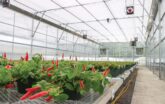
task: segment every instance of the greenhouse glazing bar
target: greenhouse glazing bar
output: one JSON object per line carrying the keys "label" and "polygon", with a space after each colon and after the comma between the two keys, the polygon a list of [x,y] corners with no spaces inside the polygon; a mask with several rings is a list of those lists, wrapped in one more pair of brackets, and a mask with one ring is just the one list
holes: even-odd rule
{"label": "greenhouse glazing bar", "polygon": [[[12,36],[13,34],[12,41],[13,42],[14,42],[15,32],[15,17],[16,17],[14,12],[13,26],[13,32]],[[14,56],[14,44],[12,44],[12,56]]]}
{"label": "greenhouse glazing bar", "polygon": [[[93,5],[94,4],[102,3],[102,1],[98,1],[96,2],[84,3],[80,5],[67,6],[62,8],[57,8],[51,9],[40,11],[38,12],[44,12],[47,11],[45,12],[50,11],[55,11],[59,10],[72,8],[80,6],[84,5],[83,6]],[[109,1],[111,0],[106,0]]]}
{"label": "greenhouse glazing bar", "polygon": [[64,10],[79,20],[86,25],[99,34],[105,38],[106,40],[111,41],[110,38],[109,38],[103,34],[99,31],[94,28],[88,24],[83,20],[81,19],[77,16],[71,12],[64,8],[59,4],[57,3],[53,0],[51,0],[52,2],[53,3],[57,5],[62,8],[64,9],[62,10]]}
{"label": "greenhouse glazing bar", "polygon": [[[42,22],[43,22],[50,25],[62,30],[63,30],[67,32],[82,38],[84,37],[82,35],[75,32],[71,30],[65,28],[61,26],[50,21],[45,19],[38,16],[33,16],[35,15],[31,13],[20,8],[15,6],[15,5],[10,4],[10,6],[8,8],[15,11],[30,17],[36,19],[37,20],[41,20],[42,18]],[[87,38],[87,40],[88,40],[99,45],[101,45],[99,43],[91,39]]]}
{"label": "greenhouse glazing bar", "polygon": [[[42,48],[49,49],[55,49],[60,51],[73,52],[73,51],[66,50],[54,48],[50,47],[45,47],[47,46],[43,47],[45,46],[31,45],[34,47]],[[20,43],[16,42],[13,42],[2,40],[0,40],[2,42],[8,43],[12,43],[26,46],[32,46],[29,44]],[[76,51],[76,53],[85,54],[82,52]],[[91,52],[90,55],[93,55]]]}
{"label": "greenhouse glazing bar", "polygon": [[[115,20],[119,20],[128,19],[141,18],[144,16],[131,16],[133,17],[128,17],[114,18],[109,18],[110,21]],[[107,21],[107,19],[96,19],[98,20],[94,20],[84,21],[87,23],[99,21],[97,22],[106,21]],[[66,23],[69,24],[78,24],[83,22],[68,22],[70,23]],[[146,15],[145,14],[145,16],[146,16]]]}
{"label": "greenhouse glazing bar", "polygon": [[106,28],[94,15],[84,6],[77,0],[75,1],[85,10],[95,19],[97,23],[98,23],[106,30],[107,30],[108,33],[112,35],[117,42],[119,41],[115,36],[115,35],[110,32],[109,29]]}
{"label": "greenhouse glazing bar", "polygon": [[[127,42],[128,40],[128,39],[125,33],[116,19],[114,19],[115,21],[123,35],[126,40]],[[105,5],[110,13],[113,17],[114,18],[116,17],[114,15],[107,4],[105,0],[103,0]]]}

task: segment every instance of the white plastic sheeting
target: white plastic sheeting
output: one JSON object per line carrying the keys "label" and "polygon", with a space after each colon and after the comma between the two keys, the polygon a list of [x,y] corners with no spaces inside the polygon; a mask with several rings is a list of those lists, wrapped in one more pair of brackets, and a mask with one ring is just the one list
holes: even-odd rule
{"label": "white plastic sheeting", "polygon": [[[33,13],[37,11],[43,11],[48,10],[45,15],[48,15],[43,17],[48,19],[53,18],[55,23],[62,24],[69,24],[69,26],[79,31],[83,30],[87,31],[87,34],[92,37],[92,39],[98,40],[101,42],[114,42],[118,41],[122,42],[129,41],[135,37],[135,36],[139,37],[139,40],[144,41],[142,38],[146,31],[145,32],[146,25],[147,27],[149,13],[152,0],[41,0],[11,0],[11,3],[21,8],[29,11]],[[129,5],[133,5],[135,9],[135,11],[134,15],[126,15],[126,6],[131,6]],[[116,19],[126,35],[127,39],[124,37],[122,32],[118,25],[116,24],[115,19]],[[108,24],[106,21],[107,17],[108,19],[109,17],[110,21]],[[116,38],[119,38],[117,40],[111,35],[114,34]],[[106,7],[105,3],[107,4],[110,10],[110,12],[107,7]],[[143,4],[145,9],[143,12]],[[101,24],[97,21],[101,20]],[[142,28],[142,23],[144,24],[143,29]],[[142,29],[143,31],[144,29],[143,34],[142,33]],[[112,14],[110,13],[111,10]],[[93,22],[88,22],[91,21]]]}
{"label": "white plastic sheeting", "polygon": [[[39,16],[43,16],[43,18],[73,31],[83,34],[87,34],[89,38],[98,42],[128,42],[134,38],[134,37],[138,37],[140,42],[144,43],[145,39],[145,35],[150,9],[151,4],[152,0],[10,0],[12,5],[14,5],[22,9],[38,15]],[[23,55],[27,52],[31,54],[37,53],[41,53],[48,58],[56,56],[59,50],[60,55],[64,52],[66,57],[73,56],[79,56],[79,59],[89,60],[96,60],[99,54],[99,45],[96,44],[73,35],[51,26],[42,22],[41,23],[37,20],[31,20],[33,19],[24,15],[5,8],[0,7],[0,49],[1,47],[0,53],[6,52],[12,57],[19,57]],[[126,7],[131,5],[135,6],[135,13],[132,15],[126,15]],[[109,22],[107,22],[107,18],[109,18]],[[32,39],[32,34],[34,36]],[[45,15],[42,14],[45,12]]]}

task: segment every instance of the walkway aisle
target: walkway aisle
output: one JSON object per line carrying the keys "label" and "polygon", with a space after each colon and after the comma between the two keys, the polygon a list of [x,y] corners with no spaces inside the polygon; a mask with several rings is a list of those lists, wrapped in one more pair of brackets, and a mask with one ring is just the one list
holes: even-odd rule
{"label": "walkway aisle", "polygon": [[132,104],[165,104],[165,81],[159,80],[157,76],[153,74],[150,70],[144,67],[139,67],[139,69],[135,85],[132,101]]}

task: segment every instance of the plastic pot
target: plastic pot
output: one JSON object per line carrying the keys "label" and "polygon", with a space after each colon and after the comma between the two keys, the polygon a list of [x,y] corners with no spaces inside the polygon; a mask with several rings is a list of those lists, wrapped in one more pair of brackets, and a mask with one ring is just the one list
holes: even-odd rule
{"label": "plastic pot", "polygon": [[26,89],[29,88],[31,88],[34,83],[35,85],[36,80],[34,78],[28,77],[27,81],[25,82],[20,79],[19,79],[16,81],[17,83],[18,92],[22,94],[26,93]]}
{"label": "plastic pot", "polygon": [[70,97],[67,99],[72,100],[78,100],[83,96],[81,94],[75,91],[74,91],[67,89],[64,88],[64,93],[68,95]]}

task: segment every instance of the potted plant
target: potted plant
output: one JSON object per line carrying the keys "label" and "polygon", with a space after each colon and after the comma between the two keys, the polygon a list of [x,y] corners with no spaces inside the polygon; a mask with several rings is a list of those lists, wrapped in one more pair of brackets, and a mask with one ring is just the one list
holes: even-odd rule
{"label": "potted plant", "polygon": [[[104,88],[108,82],[109,81],[105,78],[108,74],[110,70],[108,69],[101,73],[96,70],[95,70],[93,66],[91,70],[86,70],[86,68],[82,66],[82,64],[77,63],[79,62],[72,62],[66,65],[65,61],[60,61],[59,63],[57,59],[54,63],[53,61],[52,64],[50,67],[46,68],[46,70],[42,71],[40,78],[41,79],[45,79],[43,82],[43,80],[35,85],[40,87],[40,91],[49,91],[42,95],[45,96],[51,96],[51,98],[53,98],[57,101],[64,101],[67,99],[77,100],[78,99],[83,95],[88,92],[92,89],[95,91],[101,93],[99,94],[103,93]],[[54,90],[59,90],[60,93],[55,93]],[[35,96],[31,97],[25,97],[31,99]],[[52,91],[53,87],[55,89],[53,90]],[[78,96],[76,99],[75,96]],[[25,93],[24,97],[26,95]],[[42,81],[42,85],[41,83]],[[34,86],[33,88],[35,88]],[[42,97],[41,95],[40,97]],[[28,91],[27,92],[28,94]]]}
{"label": "potted plant", "polygon": [[0,87],[4,88],[2,87],[9,88],[13,88],[14,87],[12,73],[11,75],[11,70],[14,64],[13,61],[7,59],[7,54],[5,53],[3,53],[1,57],[0,55]]}
{"label": "potted plant", "polygon": [[42,69],[41,68],[42,59],[40,54],[35,54],[32,58],[32,60],[29,60],[28,57],[29,57],[27,52],[25,58],[22,58],[18,64],[15,64],[14,68],[13,66],[12,75],[15,80],[16,80],[17,84],[18,90],[20,93],[24,93],[26,92],[25,89],[33,86],[31,85],[34,84],[36,82],[37,78],[36,73],[37,75],[38,70]]}
{"label": "potted plant", "polygon": [[10,69],[8,65],[5,69],[5,67],[0,67],[0,87],[3,87],[7,85],[13,81],[12,75],[10,70],[11,68],[10,66]]}

